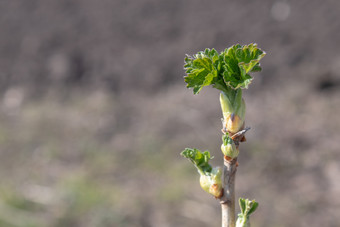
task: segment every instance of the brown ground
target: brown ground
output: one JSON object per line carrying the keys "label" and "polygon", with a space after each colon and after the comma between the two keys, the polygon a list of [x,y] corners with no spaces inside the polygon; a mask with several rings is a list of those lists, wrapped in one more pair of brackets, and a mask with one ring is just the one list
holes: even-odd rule
{"label": "brown ground", "polygon": [[178,155],[185,146],[211,150],[215,157],[213,164],[221,165],[220,139],[221,117],[217,91],[206,87],[197,97],[184,87],[183,59],[185,54],[193,54],[207,47],[221,50],[235,43],[247,44],[255,42],[268,53],[262,62],[263,72],[255,74],[255,81],[245,93],[247,108],[246,123],[253,128],[247,134],[247,143],[242,144],[236,185],[238,196],[254,198],[261,204],[252,219],[252,226],[299,226],[303,227],[322,226],[340,226],[340,152],[340,54],[339,50],[340,30],[340,2],[330,0],[274,1],[230,1],[174,0],[170,1],[142,0],[137,1],[43,0],[18,1],[13,0],[0,2],[0,186],[0,226],[8,227],[45,226],[99,227],[112,226],[146,227],[151,226],[220,226],[220,210],[218,202],[199,188],[198,175],[189,163]]}

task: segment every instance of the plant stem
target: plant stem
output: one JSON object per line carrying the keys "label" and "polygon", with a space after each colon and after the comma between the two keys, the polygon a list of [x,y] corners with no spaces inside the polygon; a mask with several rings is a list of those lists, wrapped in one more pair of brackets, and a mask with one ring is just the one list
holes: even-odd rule
{"label": "plant stem", "polygon": [[225,156],[224,157],[223,182],[223,186],[224,190],[223,195],[220,202],[221,203],[222,215],[222,227],[235,227],[235,178],[237,167],[237,158],[230,160]]}

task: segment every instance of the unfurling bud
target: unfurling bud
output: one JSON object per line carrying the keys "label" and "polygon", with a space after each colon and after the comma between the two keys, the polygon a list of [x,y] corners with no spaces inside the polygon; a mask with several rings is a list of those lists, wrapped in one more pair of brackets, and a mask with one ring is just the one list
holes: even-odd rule
{"label": "unfurling bud", "polygon": [[219,198],[223,195],[222,182],[222,169],[219,167],[212,168],[210,164],[208,163],[211,158],[212,160],[212,158],[209,151],[205,151],[203,152],[197,149],[186,148],[185,150],[181,152],[181,155],[188,159],[194,164],[197,169],[199,174],[200,174],[200,184],[203,189],[207,192],[213,195],[217,198]]}
{"label": "unfurling bud", "polygon": [[256,210],[259,204],[254,200],[250,201],[249,199],[239,198],[239,206],[240,204],[241,213],[238,214],[238,218],[236,223],[236,227],[249,227],[250,225],[249,218],[252,213]]}
{"label": "unfurling bud", "polygon": [[227,135],[223,135],[222,137],[223,143],[221,146],[222,153],[226,156],[232,159],[238,157],[239,153],[239,151],[232,139]]}
{"label": "unfurling bud", "polygon": [[242,97],[242,91],[243,90],[239,89],[232,93],[228,94],[221,92],[220,97],[220,102],[223,115],[223,126],[225,131],[232,133],[236,133],[241,130],[244,126],[245,114],[245,103]]}
{"label": "unfurling bud", "polygon": [[223,193],[222,184],[222,171],[220,167],[216,167],[212,169],[212,170],[208,175],[202,174],[201,173],[200,180],[200,184],[202,188],[203,189],[207,192],[218,198],[222,197]]}

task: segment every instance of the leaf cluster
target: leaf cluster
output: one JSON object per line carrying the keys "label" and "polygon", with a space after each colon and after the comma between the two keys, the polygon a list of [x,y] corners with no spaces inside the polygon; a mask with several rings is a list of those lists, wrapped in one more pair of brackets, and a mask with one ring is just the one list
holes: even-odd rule
{"label": "leaf cluster", "polygon": [[210,156],[210,152],[209,151],[205,151],[203,152],[195,148],[185,148],[181,153],[182,156],[190,160],[195,166],[200,174],[209,175],[211,174],[212,170],[212,168],[210,164],[208,163],[213,157]]}
{"label": "leaf cluster", "polygon": [[241,211],[242,212],[238,215],[240,216],[240,215],[245,217],[249,217],[257,208],[259,204],[254,200],[250,201],[249,199],[239,198],[239,203]]}
{"label": "leaf cluster", "polygon": [[222,91],[227,92],[231,89],[235,90],[241,88],[241,89],[248,88],[248,86],[251,82],[253,78],[248,74],[251,72],[257,72],[261,70],[259,62],[265,55],[265,52],[258,48],[256,44],[251,44],[242,46],[238,44],[226,49],[219,54],[215,49],[206,49],[192,56],[187,55],[185,58],[185,63],[184,67],[187,75],[184,78],[188,88],[193,88],[194,94],[198,94],[204,86],[212,85],[214,87]]}
{"label": "leaf cluster", "polygon": [[240,198],[239,200],[240,210],[241,208],[241,213],[238,214],[238,218],[236,223],[236,227],[246,227],[250,226],[249,219],[250,215],[256,210],[259,204],[254,200],[250,201],[249,199]]}

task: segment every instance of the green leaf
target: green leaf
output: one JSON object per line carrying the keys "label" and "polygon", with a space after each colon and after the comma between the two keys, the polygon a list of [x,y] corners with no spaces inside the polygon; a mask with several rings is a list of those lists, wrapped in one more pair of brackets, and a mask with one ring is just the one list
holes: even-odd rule
{"label": "green leaf", "polygon": [[255,211],[257,208],[259,204],[259,203],[254,200],[253,199],[251,206],[251,208],[249,210],[248,215],[252,214],[254,211],[255,213]]}
{"label": "green leaf", "polygon": [[225,83],[230,86],[234,89],[243,88],[241,89],[247,88],[251,82],[253,78],[247,73],[251,72],[260,71],[261,67],[259,65],[259,61],[266,55],[263,51],[258,48],[256,44],[251,44],[243,46],[238,44],[229,48],[222,53],[224,54],[225,70],[223,76]]}
{"label": "green leaf", "polygon": [[257,208],[259,204],[254,200],[250,201],[249,199],[239,198],[239,202],[241,213],[242,216],[249,217]]}
{"label": "green leaf", "polygon": [[210,152],[208,151],[201,152],[200,150],[193,148],[195,149],[189,148],[185,148],[181,153],[182,156],[190,160],[195,166],[200,174],[209,175],[211,174],[212,168],[208,162],[213,158],[210,156]]}
{"label": "green leaf", "polygon": [[212,158],[210,155],[209,151],[205,151],[203,152],[197,149],[187,148],[181,152],[181,155],[191,161],[197,169],[200,175],[200,185],[202,189],[218,198],[222,196],[223,192],[222,185],[222,169],[221,167],[217,167],[213,168],[208,163]]}
{"label": "green leaf", "polygon": [[199,93],[199,92],[204,86],[208,86],[212,84],[214,79],[218,76],[217,68],[220,67],[218,63],[216,64],[219,58],[217,51],[213,49],[206,49],[203,53],[203,50],[192,57],[188,56],[185,59],[185,63],[184,67],[186,70],[187,76],[184,78],[188,88],[193,88],[195,94]]}
{"label": "green leaf", "polygon": [[212,85],[214,87],[222,91],[226,92],[230,89],[248,88],[248,86],[251,82],[253,78],[248,74],[251,72],[257,72],[261,70],[259,62],[265,55],[265,52],[259,49],[256,44],[251,44],[242,46],[238,44],[224,50],[224,51],[219,54],[216,50],[205,49],[207,50],[199,52],[193,56],[187,56],[185,59],[185,63],[184,67],[187,75],[184,78],[188,88],[193,88],[194,94],[198,94],[204,86]]}
{"label": "green leaf", "polygon": [[241,212],[238,214],[238,218],[236,223],[236,227],[246,227],[250,226],[249,219],[250,215],[256,210],[259,204],[254,200],[250,201],[249,199],[239,198],[239,203]]}
{"label": "green leaf", "polygon": [[245,199],[243,198],[239,198],[239,202],[241,213],[244,214],[246,207]]}

